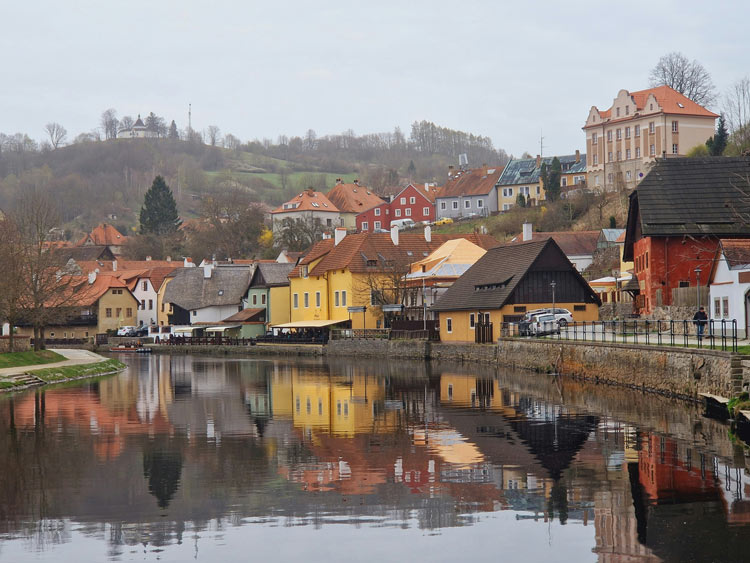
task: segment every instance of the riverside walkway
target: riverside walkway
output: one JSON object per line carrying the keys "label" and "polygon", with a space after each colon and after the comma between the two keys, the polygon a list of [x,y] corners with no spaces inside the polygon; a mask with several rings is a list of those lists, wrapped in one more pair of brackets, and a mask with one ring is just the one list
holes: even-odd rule
{"label": "riverside walkway", "polygon": [[78,349],[49,349],[66,358],[66,360],[52,363],[28,365],[5,368],[0,369],[0,379],[8,379],[19,375],[23,375],[30,371],[41,369],[70,366],[75,365],[91,364],[106,361],[106,358],[88,350]]}

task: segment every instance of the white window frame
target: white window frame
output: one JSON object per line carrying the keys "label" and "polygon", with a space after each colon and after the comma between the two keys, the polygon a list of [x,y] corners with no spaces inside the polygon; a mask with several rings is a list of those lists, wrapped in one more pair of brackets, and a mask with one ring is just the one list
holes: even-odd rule
{"label": "white window frame", "polygon": [[674,133],[678,133],[679,131],[679,127],[678,122],[679,121],[675,120],[673,121],[672,122],[672,132]]}
{"label": "white window frame", "polygon": [[342,307],[346,307],[347,299],[347,294],[346,290],[342,290],[341,293],[341,305]]}
{"label": "white window frame", "polygon": [[592,144],[594,144],[594,145],[598,144],[598,135],[595,131],[593,134],[592,132]]}
{"label": "white window frame", "polygon": [[395,217],[401,217],[401,209],[395,209]]}
{"label": "white window frame", "polygon": [[470,325],[470,329],[473,330],[475,329],[475,315],[474,313],[470,313],[470,319],[469,317]]}
{"label": "white window frame", "polygon": [[639,146],[635,148],[635,156],[636,158],[640,158],[641,154],[641,150],[640,146]]}
{"label": "white window frame", "polygon": [[459,208],[459,203],[457,200],[453,200],[455,201],[452,201],[452,209],[454,210],[458,210]]}
{"label": "white window frame", "polygon": [[316,291],[316,308],[320,308],[321,306],[321,293],[320,291]]}
{"label": "white window frame", "polygon": [[293,296],[293,307],[294,309],[298,309],[299,307],[299,295],[298,293],[294,293]]}
{"label": "white window frame", "polygon": [[406,208],[405,211],[405,216],[410,218],[412,209],[410,208]]}
{"label": "white window frame", "polygon": [[340,305],[340,295],[339,291],[335,291],[334,294],[334,305],[335,307],[339,307]]}
{"label": "white window frame", "polygon": [[410,205],[411,204],[415,204],[416,202],[416,198],[413,196],[411,196],[409,200]]}
{"label": "white window frame", "polygon": [[478,199],[477,202],[477,206],[478,208],[482,208],[484,207],[483,203],[483,199]]}
{"label": "white window frame", "polygon": [[380,216],[381,214],[381,209],[378,207],[376,207],[374,211],[374,215],[376,216]]}
{"label": "white window frame", "polygon": [[464,201],[464,208],[466,209],[470,209],[471,207],[471,200],[469,199],[465,200]]}
{"label": "white window frame", "polygon": [[379,221],[375,221],[374,224],[374,230],[380,230],[381,228],[381,222]]}
{"label": "white window frame", "polygon": [[449,334],[453,333],[452,332],[452,318],[448,317],[446,319],[446,332]]}
{"label": "white window frame", "polygon": [[442,200],[440,204],[441,206],[441,210],[446,210],[447,208],[447,202],[443,201]]}
{"label": "white window frame", "polygon": [[365,221],[362,222],[362,227],[361,227],[363,231],[367,231],[369,228],[369,222]]}
{"label": "white window frame", "polygon": [[423,207],[423,216],[429,216],[430,212],[430,211],[429,207]]}
{"label": "white window frame", "polygon": [[672,154],[676,155],[679,154],[679,146],[677,143],[673,143],[672,146]]}
{"label": "white window frame", "polygon": [[655,156],[655,144],[651,144],[650,147],[649,152],[650,156]]}
{"label": "white window frame", "polygon": [[655,122],[651,121],[650,123],[649,121],[649,134],[654,134],[655,130]]}
{"label": "white window frame", "polygon": [[640,125],[635,125],[634,128],[634,136],[636,137],[640,137]]}
{"label": "white window frame", "polygon": [[400,199],[400,203],[401,205],[405,205],[406,203],[406,197],[401,197]]}

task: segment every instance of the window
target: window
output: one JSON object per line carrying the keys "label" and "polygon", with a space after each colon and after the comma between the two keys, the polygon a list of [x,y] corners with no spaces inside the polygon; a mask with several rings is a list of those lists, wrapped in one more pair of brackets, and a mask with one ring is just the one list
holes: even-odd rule
{"label": "window", "polygon": [[316,307],[319,308],[321,307],[321,294],[318,290],[316,293]]}
{"label": "window", "polygon": [[372,289],[370,293],[370,306],[374,306],[378,304],[379,302],[379,296],[380,292],[377,290]]}
{"label": "window", "polygon": [[623,151],[619,150],[617,152],[617,161],[621,161],[622,159],[622,152]]}
{"label": "window", "polygon": [[341,293],[341,305],[342,307],[346,307],[347,305],[347,292],[344,290],[342,290]]}
{"label": "window", "polygon": [[649,122],[649,132],[650,134],[654,134],[655,130],[655,122],[651,121],[653,122]]}
{"label": "window", "polygon": [[450,400],[454,399],[453,398],[453,385],[451,384],[449,384],[447,388],[448,398]]}
{"label": "window", "polygon": [[600,185],[600,179],[599,175],[595,175],[595,185],[598,186]]}
{"label": "window", "polygon": [[411,204],[415,204],[416,202],[416,198],[412,196],[413,197],[410,197],[409,203]]}
{"label": "window", "polygon": [[714,318],[720,318],[721,316],[721,302],[719,298],[714,298]]}
{"label": "window", "polygon": [[472,331],[475,327],[475,315],[476,314],[472,313],[470,315],[470,329],[472,329]]}
{"label": "window", "polygon": [[625,106],[625,115],[629,115],[629,106]]}
{"label": "window", "polygon": [[626,127],[625,130],[625,138],[628,139],[630,138],[630,127]]}
{"label": "window", "polygon": [[640,125],[635,125],[634,128],[634,136],[636,137],[640,137]]}
{"label": "window", "polygon": [[405,216],[409,217],[411,214],[412,209],[410,208],[406,208],[405,211]]}
{"label": "window", "polygon": [[610,151],[608,153],[608,162],[612,162],[613,158],[613,153],[614,152]]}
{"label": "window", "polygon": [[640,158],[641,154],[641,150],[640,147],[636,147],[635,150],[635,156],[636,158]]}
{"label": "window", "polygon": [[729,316],[729,302],[728,297],[724,297],[722,298],[723,306],[723,310],[722,317],[724,318],[728,318]]}
{"label": "window", "polygon": [[679,154],[678,148],[678,144],[674,143],[672,145],[672,154]]}
{"label": "window", "polygon": [[446,329],[447,333],[452,333],[452,318],[447,318],[446,321]]}
{"label": "window", "polygon": [[607,182],[608,184],[612,184],[613,180],[613,175],[612,173],[608,173],[607,176]]}
{"label": "window", "polygon": [[304,292],[304,306],[305,308],[309,308],[309,294],[308,292]]}
{"label": "window", "polygon": [[140,309],[143,310],[145,310],[145,299],[141,299],[140,305]]}
{"label": "window", "polygon": [[503,188],[503,196],[506,197],[512,197],[513,195],[513,189],[512,187],[510,188]]}
{"label": "window", "polygon": [[379,221],[375,221],[374,224],[374,230],[380,230],[381,228],[381,222]]}
{"label": "window", "polygon": [[132,317],[133,315],[133,309],[131,308],[126,308],[126,317]]}
{"label": "window", "polygon": [[401,217],[401,209],[395,209],[395,216],[397,217]]}
{"label": "window", "polygon": [[308,276],[308,265],[302,265],[300,269],[301,277],[303,278],[307,278]]}
{"label": "window", "polygon": [[509,210],[512,206],[511,204],[504,203],[503,206],[503,211],[505,211]]}
{"label": "window", "polygon": [[106,308],[105,311],[105,315],[107,318],[111,318],[112,316],[112,309],[110,308]]}
{"label": "window", "polygon": [[630,160],[632,155],[631,154],[631,149],[627,148],[629,149],[626,149],[626,160]]}
{"label": "window", "polygon": [[332,225],[332,219],[328,218],[327,220],[326,218],[326,225],[327,227],[331,227]]}
{"label": "window", "polygon": [[673,133],[677,133],[678,131],[678,121],[672,121],[672,131]]}
{"label": "window", "polygon": [[252,304],[255,305],[257,304],[257,295],[253,294],[252,299]]}
{"label": "window", "polygon": [[539,195],[540,195],[540,186],[537,186],[536,189],[536,194]]}
{"label": "window", "polygon": [[148,282],[147,281],[143,281],[142,284],[142,289],[143,291],[147,291],[148,286]]}
{"label": "window", "polygon": [[459,208],[459,202],[457,201],[453,201],[452,203],[452,207],[455,211],[456,210]]}
{"label": "window", "polygon": [[567,177],[562,177],[561,181],[561,185],[562,187],[566,187],[567,185]]}
{"label": "window", "polygon": [[612,141],[612,131],[610,130],[608,131],[607,132],[607,141],[610,142]]}
{"label": "window", "polygon": [[299,305],[298,294],[296,293],[294,294],[293,295],[293,308],[297,309]]}
{"label": "window", "polygon": [[429,216],[430,212],[429,207],[424,207],[423,210],[423,216]]}
{"label": "window", "polygon": [[650,156],[654,156],[655,154],[655,145],[653,144],[651,144],[649,150]]}
{"label": "window", "polygon": [[598,155],[596,154],[594,154],[593,159],[593,163],[594,165],[598,165]]}
{"label": "window", "polygon": [[339,291],[335,291],[334,294],[334,305],[335,307],[339,307],[340,306]]}
{"label": "window", "polygon": [[598,144],[598,135],[595,131],[593,134],[592,132],[592,144]]}
{"label": "window", "polygon": [[622,138],[622,132],[620,128],[619,127],[616,131],[616,138],[617,140],[621,140]]}
{"label": "window", "polygon": [[441,205],[441,210],[446,210],[447,204],[446,206],[446,202],[442,201],[440,205]]}
{"label": "window", "polygon": [[118,318],[120,318],[122,314],[122,308],[116,308],[115,311],[115,316]]}
{"label": "window", "polygon": [[469,209],[471,206],[471,200],[466,200],[465,199],[464,204],[465,209]]}
{"label": "window", "polygon": [[380,216],[381,214],[381,210],[378,206],[376,209],[375,207],[374,214],[376,216]]}
{"label": "window", "polygon": [[362,225],[361,230],[366,231],[369,229],[369,224],[366,220],[365,222],[362,222]]}
{"label": "window", "polygon": [[626,172],[626,180],[630,181],[631,179],[631,171],[629,170],[627,171]]}
{"label": "window", "polygon": [[586,310],[586,306],[584,305],[574,305],[574,312],[577,311],[584,311]]}
{"label": "window", "polygon": [[153,300],[151,299],[149,299],[149,306],[148,308],[149,310],[153,310]]}
{"label": "window", "polygon": [[264,293],[262,294],[261,295],[261,304],[265,305],[266,303],[266,294]]}
{"label": "window", "polygon": [[[482,207],[483,209],[483,201],[482,199],[478,199],[477,202],[477,207],[481,209]],[[425,209],[427,209],[426,207]]]}
{"label": "window", "polygon": [[400,200],[400,204],[405,205],[406,203],[406,199],[405,197],[401,197]]}

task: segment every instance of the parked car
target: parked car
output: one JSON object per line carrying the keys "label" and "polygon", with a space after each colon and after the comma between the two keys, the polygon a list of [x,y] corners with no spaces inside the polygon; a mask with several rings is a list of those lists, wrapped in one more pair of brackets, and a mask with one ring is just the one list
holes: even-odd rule
{"label": "parked car", "polygon": [[568,323],[573,322],[573,318],[572,314],[568,309],[555,307],[553,312],[553,308],[545,308],[533,310],[526,313],[524,317],[524,321],[530,321],[534,317],[543,314],[553,314],[561,327],[565,327]]}
{"label": "parked car", "polygon": [[453,223],[453,219],[449,217],[444,217],[438,220],[433,224],[437,226],[442,225],[452,224]]}
{"label": "parked car", "polygon": [[120,327],[117,331],[117,336],[122,336],[126,337],[135,336],[135,333],[137,329],[137,327],[133,326],[122,326],[124,327]]}
{"label": "parked car", "polygon": [[408,218],[404,219],[391,220],[391,228],[396,225],[400,229],[410,228],[414,226],[415,222],[411,219]]}
{"label": "parked car", "polygon": [[530,333],[535,336],[539,336],[551,334],[560,334],[560,324],[553,314],[544,314],[535,317],[533,322],[530,324],[529,329]]}
{"label": "parked car", "polygon": [[135,329],[135,331],[134,336],[141,337],[147,337],[149,332],[148,326],[144,325],[143,325]]}

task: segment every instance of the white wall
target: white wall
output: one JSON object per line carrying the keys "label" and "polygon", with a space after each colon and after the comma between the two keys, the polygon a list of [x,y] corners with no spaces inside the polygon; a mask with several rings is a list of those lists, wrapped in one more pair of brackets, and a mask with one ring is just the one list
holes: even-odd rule
{"label": "white wall", "polygon": [[[709,301],[706,311],[710,319],[720,320],[723,318],[729,321],[733,319],[737,321],[738,337],[746,338],[745,295],[750,289],[750,283],[739,283],[739,272],[748,270],[730,270],[723,255],[717,263],[716,271],[709,289]],[[721,316],[716,316],[714,300],[719,298],[721,309]],[[723,298],[728,298],[729,309],[728,316],[724,317]]]}
{"label": "white wall", "polygon": [[[132,292],[138,302],[139,306],[137,313],[137,324],[146,326],[157,323],[157,292],[154,288],[150,280],[146,278],[139,278],[136,286]],[[145,309],[141,309],[140,304],[143,299],[145,302]],[[149,309],[149,300],[152,300],[152,309]],[[146,281],[146,290],[141,289]]]}
{"label": "white wall", "polygon": [[190,323],[193,324],[206,322],[211,323],[215,323],[223,320],[235,314],[242,309],[242,305],[239,303],[235,305],[215,306],[207,307],[195,310],[195,316],[191,310],[190,314]]}

